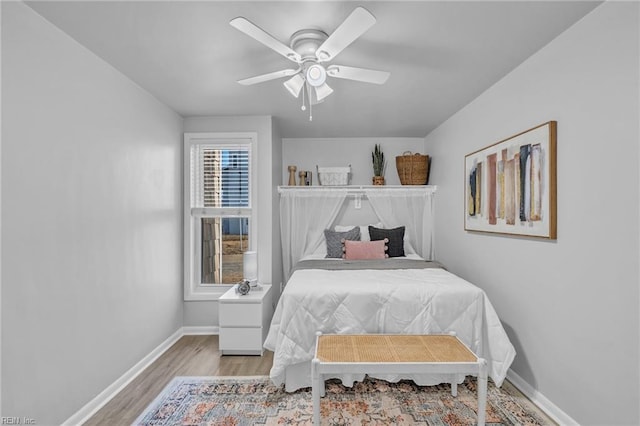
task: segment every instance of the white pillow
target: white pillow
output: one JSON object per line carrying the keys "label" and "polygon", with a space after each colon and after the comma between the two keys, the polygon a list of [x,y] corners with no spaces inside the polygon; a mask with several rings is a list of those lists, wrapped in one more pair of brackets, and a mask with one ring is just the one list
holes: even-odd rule
{"label": "white pillow", "polygon": [[[371,241],[368,229],[368,225],[337,225],[334,227],[334,231],[339,232],[345,232],[351,230],[353,227],[358,226],[360,227],[360,241]],[[378,228],[382,227],[382,223],[378,222],[380,223],[374,224],[370,225]]]}

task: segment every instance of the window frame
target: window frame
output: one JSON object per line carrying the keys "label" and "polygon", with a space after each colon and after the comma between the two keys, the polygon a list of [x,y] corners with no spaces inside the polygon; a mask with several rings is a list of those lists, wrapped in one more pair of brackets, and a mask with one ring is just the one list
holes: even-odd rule
{"label": "window frame", "polygon": [[[255,251],[258,246],[257,187],[258,183],[257,174],[257,133],[247,132],[208,132],[204,133],[184,133],[183,170],[183,212],[184,300],[189,301],[216,300],[234,284],[206,284],[201,282],[201,230],[200,219],[204,217],[249,217],[249,227],[250,231],[249,250]],[[249,144],[250,153],[249,176],[249,207],[210,208],[192,208],[192,189],[191,150],[193,146],[202,145],[226,145],[235,146]]]}

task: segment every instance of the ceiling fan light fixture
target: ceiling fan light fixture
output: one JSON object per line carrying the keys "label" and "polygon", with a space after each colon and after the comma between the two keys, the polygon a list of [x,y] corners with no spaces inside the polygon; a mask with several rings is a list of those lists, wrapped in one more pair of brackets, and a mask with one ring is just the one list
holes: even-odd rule
{"label": "ceiling fan light fixture", "polygon": [[316,98],[318,102],[322,101],[323,100],[332,93],[333,93],[333,89],[327,84],[325,83],[320,86],[314,88],[315,90]]}
{"label": "ceiling fan light fixture", "polygon": [[306,73],[306,79],[309,84],[314,87],[319,87],[325,84],[326,79],[327,75],[325,68],[321,65],[317,64],[313,64],[307,68]]}
{"label": "ceiling fan light fixture", "polygon": [[298,98],[304,84],[304,78],[300,74],[296,74],[290,79],[284,82],[283,84],[288,91],[296,98]]}

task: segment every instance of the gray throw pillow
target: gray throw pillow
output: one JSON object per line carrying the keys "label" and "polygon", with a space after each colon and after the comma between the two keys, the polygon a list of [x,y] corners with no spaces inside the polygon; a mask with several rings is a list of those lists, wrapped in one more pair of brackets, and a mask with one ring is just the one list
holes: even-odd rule
{"label": "gray throw pillow", "polygon": [[342,258],[343,253],[343,249],[342,240],[349,240],[360,241],[360,228],[357,226],[346,232],[338,232],[330,230],[325,230],[324,232],[326,241],[327,251],[327,258]]}
{"label": "gray throw pillow", "polygon": [[405,256],[404,247],[404,242],[405,226],[403,226],[391,229],[384,229],[368,226],[369,232],[372,241],[388,239],[389,241],[387,245],[388,249],[387,254],[391,257],[400,257]]}

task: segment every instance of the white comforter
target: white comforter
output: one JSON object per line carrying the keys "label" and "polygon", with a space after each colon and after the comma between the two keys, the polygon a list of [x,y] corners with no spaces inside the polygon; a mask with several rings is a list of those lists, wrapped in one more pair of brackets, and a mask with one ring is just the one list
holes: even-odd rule
{"label": "white comforter", "polygon": [[[311,385],[309,365],[314,353],[315,333],[383,333],[432,334],[456,332],[458,337],[478,355],[488,361],[489,374],[497,386],[501,385],[515,356],[515,350],[509,340],[494,309],[483,290],[441,268],[427,269],[373,270],[344,270],[334,271],[315,269],[298,270],[293,273],[277,305],[264,347],[275,352],[270,377],[276,385],[286,383],[286,390],[291,391]],[[446,376],[424,375],[407,376],[377,375],[375,377],[392,381],[408,378],[421,385],[431,385],[449,381]],[[364,376],[335,376],[347,384],[356,380],[362,380]]]}

